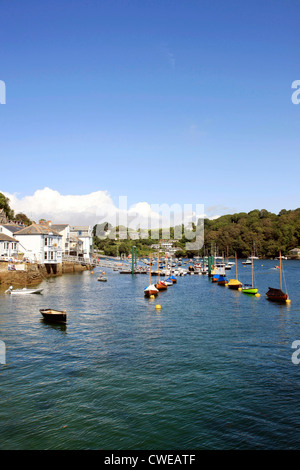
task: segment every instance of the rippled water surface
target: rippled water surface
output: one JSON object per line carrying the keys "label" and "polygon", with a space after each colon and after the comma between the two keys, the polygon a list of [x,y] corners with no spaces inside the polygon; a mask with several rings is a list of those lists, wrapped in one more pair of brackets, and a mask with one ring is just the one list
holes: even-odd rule
{"label": "rippled water surface", "polygon": [[[293,340],[300,340],[300,261],[284,261],[288,292],[292,300],[290,306],[271,303],[264,297],[269,286],[279,286],[279,272],[274,268],[275,262],[256,260],[255,275],[261,298],[252,297],[212,283],[206,276],[188,276],[178,278],[178,282],[154,300],[144,298],[143,290],[148,284],[148,277],[143,275],[122,275],[107,268],[108,283],[97,282],[97,271],[59,277],[44,282],[42,295],[15,296],[0,294],[0,339],[7,343],[6,365],[0,365],[0,384],[1,449],[236,449],[300,449],[300,367],[291,362]],[[39,308],[67,309],[68,322],[66,327],[47,324],[42,320]],[[251,268],[239,265],[239,279],[245,282],[251,281]],[[162,310],[154,309],[158,302]],[[228,271],[229,277],[235,277],[233,272]]]}

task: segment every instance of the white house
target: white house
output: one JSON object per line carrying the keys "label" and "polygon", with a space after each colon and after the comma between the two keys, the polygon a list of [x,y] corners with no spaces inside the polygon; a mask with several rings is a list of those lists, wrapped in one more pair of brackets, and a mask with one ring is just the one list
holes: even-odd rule
{"label": "white house", "polygon": [[8,235],[0,232],[0,256],[3,257],[15,258],[17,256],[18,250],[18,242],[15,238],[11,237]]}
{"label": "white house", "polygon": [[57,264],[62,263],[62,236],[50,226],[47,224],[37,224],[33,223],[33,224],[15,233],[15,237],[19,242],[19,247],[20,251],[24,252],[25,257],[29,258],[33,262],[37,262],[43,264]]}
{"label": "white house", "polygon": [[67,255],[70,254],[70,228],[69,224],[56,224],[48,223],[51,228],[57,232],[62,236],[62,252]]}
{"label": "white house", "polygon": [[171,249],[173,246],[173,241],[169,241],[164,240],[160,241],[160,245],[162,249],[166,250],[166,251]]}
{"label": "white house", "polygon": [[93,251],[93,244],[92,227],[90,226],[71,226],[70,229],[70,236],[76,237],[83,242],[83,256],[85,260],[89,261],[92,255]]}

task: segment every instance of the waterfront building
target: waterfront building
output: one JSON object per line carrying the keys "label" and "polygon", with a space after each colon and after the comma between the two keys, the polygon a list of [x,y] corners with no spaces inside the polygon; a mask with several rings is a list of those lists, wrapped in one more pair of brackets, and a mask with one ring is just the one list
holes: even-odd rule
{"label": "waterfront building", "polygon": [[76,237],[83,242],[82,249],[83,258],[87,261],[89,261],[92,256],[93,250],[93,242],[92,227],[90,226],[70,226],[70,236],[72,237]]}
{"label": "waterfront building", "polygon": [[54,224],[50,223],[51,228],[59,233],[62,237],[62,249],[63,255],[69,255],[70,253],[70,245],[71,247],[70,240],[70,228],[69,224]]}
{"label": "waterfront building", "polygon": [[18,241],[14,238],[4,233],[0,233],[0,257],[16,258],[17,257],[18,249]]}
{"label": "waterfront building", "polygon": [[57,264],[62,263],[62,235],[55,231],[51,226],[46,223],[37,224],[33,223],[33,224],[19,231],[15,234],[15,238],[19,241],[19,250],[25,254],[23,255],[32,262],[37,262],[43,264]]}
{"label": "waterfront building", "polygon": [[77,256],[79,258],[83,258],[83,250],[84,252],[83,245],[83,241],[78,238],[79,237],[74,236],[70,236],[70,250],[69,254],[73,256]]}

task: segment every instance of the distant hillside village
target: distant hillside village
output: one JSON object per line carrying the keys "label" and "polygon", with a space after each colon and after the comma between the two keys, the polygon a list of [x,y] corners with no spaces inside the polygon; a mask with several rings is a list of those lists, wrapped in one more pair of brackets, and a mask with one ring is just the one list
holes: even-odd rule
{"label": "distant hillside village", "polygon": [[[20,259],[33,263],[44,264],[60,264],[63,260],[72,261],[76,260],[88,263],[100,252],[112,256],[125,256],[130,255],[130,250],[122,250],[122,245],[119,246],[121,251],[116,250],[109,254],[106,250],[97,249],[98,237],[94,236],[95,229],[90,226],[72,226],[68,224],[56,224],[43,219],[36,223],[32,223],[26,226],[22,221],[17,221],[9,220],[2,209],[0,209],[0,256],[3,261],[15,260]],[[149,250],[161,251],[173,256],[178,248],[174,245],[174,240],[161,240],[154,244],[150,244]],[[118,235],[112,240],[107,238],[109,244],[113,243],[115,247],[118,242]],[[94,248],[94,239],[96,243]],[[126,242],[122,240],[122,244]]]}
{"label": "distant hillside village", "polygon": [[[42,219],[37,223],[33,222],[24,214],[20,213],[15,215],[9,204],[9,200],[0,191],[0,261],[7,261],[11,258],[46,265],[60,264],[64,261],[80,261],[88,263],[100,253],[108,256],[129,257],[135,245],[139,257],[149,256],[150,252],[161,252],[170,256],[181,257],[205,256],[212,254],[232,256],[236,253],[238,258],[245,258],[252,255],[255,248],[255,255],[264,258],[273,258],[278,256],[279,252],[291,259],[300,259],[300,209],[290,210],[281,210],[278,215],[264,210],[254,210],[247,213],[241,213],[225,215],[213,220],[204,219],[204,245],[199,251],[186,251],[186,242],[192,241],[190,236],[185,239],[186,227],[191,233],[195,232],[196,226],[188,227],[182,226],[183,237],[177,241],[174,236],[175,228],[171,226],[168,231],[169,239],[163,239],[163,230],[159,229],[154,240],[152,232],[148,231],[144,237],[138,229],[136,240],[127,227],[113,227],[107,223],[93,226],[74,226],[67,224],[56,224],[48,220]],[[127,238],[119,237],[120,230],[127,233]]]}

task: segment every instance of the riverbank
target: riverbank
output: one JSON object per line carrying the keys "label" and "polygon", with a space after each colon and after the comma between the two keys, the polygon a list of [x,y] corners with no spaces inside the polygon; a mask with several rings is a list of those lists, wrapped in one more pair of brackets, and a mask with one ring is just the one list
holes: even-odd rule
{"label": "riverbank", "polygon": [[92,269],[92,265],[82,265],[77,263],[65,262],[52,266],[48,266],[37,264],[25,264],[23,270],[19,270],[9,271],[8,268],[9,263],[3,262],[0,263],[0,287],[4,287],[12,285],[16,287],[34,286],[37,285],[44,280],[48,278],[60,276],[66,273],[76,273]]}

